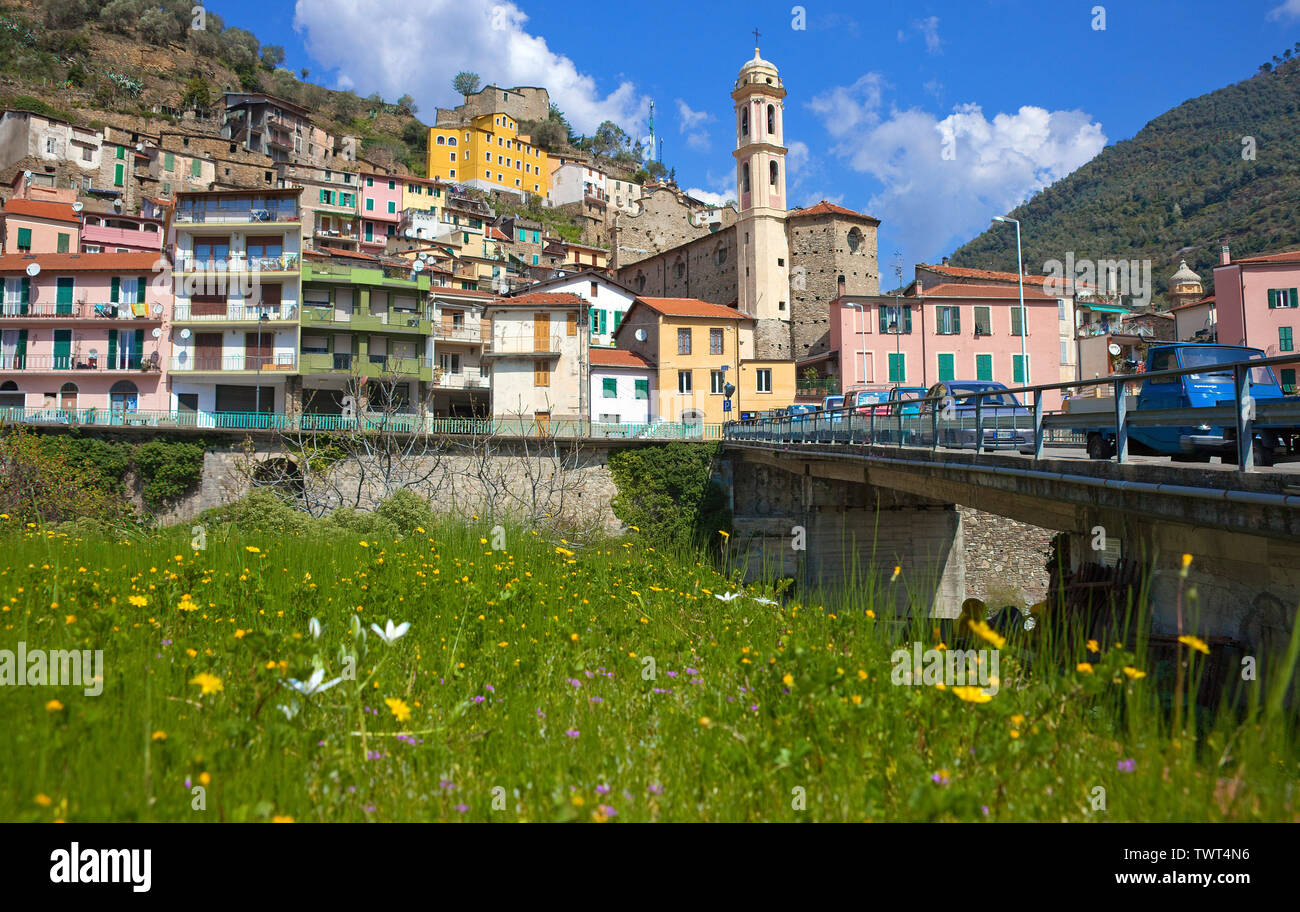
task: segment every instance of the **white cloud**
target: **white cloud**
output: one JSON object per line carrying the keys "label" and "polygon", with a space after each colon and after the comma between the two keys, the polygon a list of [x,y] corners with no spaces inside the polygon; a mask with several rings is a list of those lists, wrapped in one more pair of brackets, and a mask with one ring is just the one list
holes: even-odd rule
{"label": "white cloud", "polygon": [[734,172],[718,176],[711,172],[707,172],[705,182],[709,189],[698,187],[687,188],[684,192],[693,197],[714,206],[724,205],[728,201],[737,201],[737,197]]}
{"label": "white cloud", "polygon": [[1285,19],[1295,19],[1300,18],[1300,0],[1285,0],[1282,3],[1272,9],[1267,15],[1268,21],[1277,21]]}
{"label": "white cloud", "polygon": [[816,96],[809,102],[809,106],[822,120],[824,127],[835,137],[842,137],[873,123],[878,119],[883,90],[887,84],[881,75],[873,72],[863,76],[849,86],[837,86]]}
{"label": "white cloud", "polygon": [[[461,102],[450,86],[454,75],[461,71],[479,72],[484,84],[544,86],[577,130],[589,133],[608,118],[634,134],[647,105],[630,81],[623,81],[612,91],[602,94],[593,76],[580,72],[572,60],[550,50],[545,39],[524,30],[529,17],[513,3],[498,0],[426,0],[400,6],[378,0],[296,0],[294,27],[302,35],[307,52],[317,61],[337,69],[339,84],[352,83],[362,95],[377,92],[390,100],[408,92],[418,101],[425,119],[432,119],[435,106],[449,107]],[[430,40],[437,44],[437,52],[428,51]]]}
{"label": "white cloud", "polygon": [[942,42],[938,33],[939,18],[935,15],[914,22],[913,26],[922,33],[925,41],[927,52],[931,54],[941,53]]}
{"label": "white cloud", "polygon": [[689,188],[684,191],[687,195],[713,206],[723,206],[726,202],[735,200],[736,196],[734,192],[728,193],[720,193],[699,188]]}
{"label": "white cloud", "polygon": [[804,142],[796,140],[788,143],[786,160],[787,184],[790,185],[792,181],[800,179],[810,160],[810,151],[808,145]]}
{"label": "white cloud", "polygon": [[711,147],[711,141],[707,130],[699,129],[714,119],[713,115],[705,111],[696,111],[692,109],[681,99],[676,99],[679,115],[679,131],[687,135],[686,144],[691,148],[701,152],[708,152]]}
{"label": "white cloud", "polygon": [[[944,118],[918,109],[882,111],[877,107],[865,103],[848,109],[842,105],[809,103],[821,117],[828,132],[837,140],[830,150],[857,171],[877,179],[881,189],[869,200],[868,211],[881,218],[914,263],[936,256],[984,229],[993,215],[1005,213],[1042,188],[1070,173],[1101,151],[1107,141],[1101,126],[1083,111],[1052,111],[1025,105],[1014,113],[999,113],[989,119],[978,104],[960,105]],[[840,87],[820,97],[853,97],[852,87]],[[846,109],[856,113],[855,127],[846,130],[841,117]],[[944,158],[946,143],[952,152]]]}

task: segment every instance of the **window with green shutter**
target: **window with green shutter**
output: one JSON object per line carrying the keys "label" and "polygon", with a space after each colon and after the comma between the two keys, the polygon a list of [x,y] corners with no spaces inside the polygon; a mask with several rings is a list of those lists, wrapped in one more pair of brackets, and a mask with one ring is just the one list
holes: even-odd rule
{"label": "window with green shutter", "polygon": [[68,253],[70,249],[70,235],[66,233],[59,233],[57,237],[57,244],[56,253]]}
{"label": "window with green shutter", "polygon": [[599,312],[599,333],[604,335],[607,331],[607,323],[608,311],[602,309]]}
{"label": "window with green shutter", "polygon": [[201,176],[201,164],[200,160],[196,158],[191,161],[191,176],[197,178]]}
{"label": "window with green shutter", "polygon": [[121,164],[116,164],[114,170],[114,185],[120,187],[124,185],[124,166]]}
{"label": "window with green shutter", "polygon": [[960,308],[956,306],[938,306],[936,310],[936,334],[960,334]]}
{"label": "window with green shutter", "polygon": [[1022,385],[1026,382],[1025,377],[1025,360],[1024,356],[1016,354],[1013,357],[1013,382]]}
{"label": "window with green shutter", "polygon": [[28,313],[30,302],[31,281],[29,276],[22,276],[20,284],[20,313],[24,314]]}
{"label": "window with green shutter", "polygon": [[649,379],[637,379],[634,384],[635,388],[635,398],[639,400],[649,400]]}
{"label": "window with green shutter", "polygon": [[110,291],[110,303],[119,303],[120,299],[120,277],[114,276],[111,278]]}
{"label": "window with green shutter", "polygon": [[590,315],[590,330],[592,334],[596,334],[598,331],[598,311],[595,309],[591,309],[589,313]]}
{"label": "window with green shutter", "polygon": [[536,244],[540,244],[540,233],[537,231],[532,231],[532,243]]}
{"label": "window with green shutter", "polygon": [[948,353],[940,353],[938,356],[938,379],[941,381],[950,381],[955,379],[954,354]]}
{"label": "window with green shutter", "polygon": [[1295,393],[1297,382],[1296,371],[1294,368],[1288,369],[1285,368],[1280,371],[1280,379],[1283,390],[1286,394],[1291,395]]}
{"label": "window with green shutter", "polygon": [[1279,327],[1279,350],[1283,352],[1288,352],[1293,351],[1293,334],[1292,327]]}
{"label": "window with green shutter", "polygon": [[984,381],[993,381],[993,358],[992,354],[976,354],[976,379]]}
{"label": "window with green shutter", "polygon": [[174,153],[170,152],[166,152],[164,158],[164,170],[169,171],[175,171]]}
{"label": "window with green shutter", "polygon": [[520,228],[522,229],[518,229],[518,240],[523,243],[526,239],[526,233],[525,229]]}
{"label": "window with green shutter", "polygon": [[906,381],[905,353],[888,353],[888,370],[890,382],[901,383]]}
{"label": "window with green shutter", "polygon": [[119,144],[116,148],[116,159],[124,159],[125,155],[125,147]]}
{"label": "window with green shutter", "polygon": [[374,202],[373,198],[367,197],[365,201],[365,209],[368,211],[374,211]]}
{"label": "window with green shutter", "polygon": [[1270,309],[1279,308],[1295,308],[1300,306],[1300,299],[1297,288],[1289,289],[1269,289],[1267,293],[1268,295],[1268,306]]}
{"label": "window with green shutter", "polygon": [[1011,309],[1011,335],[1018,336],[1022,335],[1022,312],[1018,305]]}
{"label": "window with green shutter", "polygon": [[18,237],[17,242],[19,251],[30,251],[32,243],[32,232],[30,228],[25,228],[19,227],[17,233]]}
{"label": "window with green shutter", "polygon": [[617,378],[602,378],[602,398],[617,398]]}
{"label": "window with green shutter", "polygon": [[976,335],[991,335],[991,308],[988,306],[977,306],[974,308],[975,324],[975,331]]}
{"label": "window with green shutter", "polygon": [[145,300],[146,282],[147,280],[145,276],[138,276],[136,282],[136,303],[140,304],[144,304]]}
{"label": "window with green shutter", "polygon": [[71,315],[74,295],[74,277],[59,277],[56,281],[56,313],[60,315]]}
{"label": "window with green shutter", "polygon": [[395,213],[395,201],[389,200],[387,207],[388,213],[393,214]]}

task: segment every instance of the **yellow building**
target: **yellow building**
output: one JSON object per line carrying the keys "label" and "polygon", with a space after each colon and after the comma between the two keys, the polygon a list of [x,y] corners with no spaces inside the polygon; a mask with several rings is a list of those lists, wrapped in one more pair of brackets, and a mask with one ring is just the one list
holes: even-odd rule
{"label": "yellow building", "polygon": [[518,124],[509,114],[483,114],[460,126],[430,127],[427,167],[429,179],[452,181],[482,190],[503,190],[522,195],[530,193],[544,196],[548,189],[548,158],[545,152],[532,146],[528,135],[518,135]]}
{"label": "yellow building", "polygon": [[[615,347],[634,352],[650,363],[657,373],[656,398],[650,403],[652,420],[677,422],[695,419],[710,424],[739,418],[741,412],[765,412],[790,405],[795,399],[794,361],[754,360],[753,318],[731,308],[696,299],[637,297],[614,334]],[[730,412],[725,411],[726,385],[734,385]]]}
{"label": "yellow building", "polygon": [[433,213],[435,218],[440,217],[446,198],[444,191],[447,189],[444,183],[431,179],[412,176],[400,178],[403,184],[401,210],[413,210]]}

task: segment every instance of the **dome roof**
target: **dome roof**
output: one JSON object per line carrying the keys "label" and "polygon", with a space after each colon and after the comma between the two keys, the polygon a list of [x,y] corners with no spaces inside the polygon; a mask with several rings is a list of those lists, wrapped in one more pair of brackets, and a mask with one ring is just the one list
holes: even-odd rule
{"label": "dome roof", "polygon": [[1198,274],[1189,268],[1185,260],[1182,260],[1178,270],[1170,279],[1170,284],[1189,284],[1194,283],[1199,285],[1201,280]]}
{"label": "dome roof", "polygon": [[780,85],[778,70],[775,65],[761,57],[759,49],[755,47],[754,56],[741,67],[736,85],[765,81],[769,84]]}

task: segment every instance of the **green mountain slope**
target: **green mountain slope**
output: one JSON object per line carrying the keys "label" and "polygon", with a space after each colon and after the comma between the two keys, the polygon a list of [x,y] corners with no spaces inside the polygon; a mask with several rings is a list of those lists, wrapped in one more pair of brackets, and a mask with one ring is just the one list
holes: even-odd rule
{"label": "green mountain slope", "polygon": [[[1045,189],[1010,214],[1021,220],[1026,270],[1038,273],[1049,258],[1063,261],[1070,250],[1077,259],[1151,259],[1157,293],[1163,293],[1181,257],[1200,274],[1208,289],[1221,244],[1230,244],[1234,257],[1287,247],[1300,242],[1300,56],[1270,71],[1186,102],[1150,122],[1134,137],[1108,147],[1081,168]],[[1001,226],[982,233],[955,251],[950,260],[955,265],[1016,271],[1014,240],[1008,242],[1008,228]],[[1253,139],[1254,157],[1250,159],[1248,138]]]}

